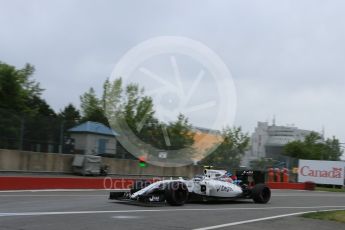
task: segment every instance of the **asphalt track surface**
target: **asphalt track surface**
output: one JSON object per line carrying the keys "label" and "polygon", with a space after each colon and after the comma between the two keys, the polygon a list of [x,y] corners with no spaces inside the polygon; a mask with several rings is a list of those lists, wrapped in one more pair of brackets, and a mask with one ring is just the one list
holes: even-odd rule
{"label": "asphalt track surface", "polygon": [[52,191],[0,192],[0,229],[34,230],[49,229],[88,229],[92,230],[131,229],[316,229],[342,229],[345,225],[334,222],[325,222],[298,217],[300,213],[321,210],[345,209],[345,193],[318,192],[283,190],[272,190],[272,200],[267,204],[255,204],[250,200],[222,203],[194,203],[179,207],[166,206],[162,207],[144,207],[119,203],[107,199],[109,191]]}

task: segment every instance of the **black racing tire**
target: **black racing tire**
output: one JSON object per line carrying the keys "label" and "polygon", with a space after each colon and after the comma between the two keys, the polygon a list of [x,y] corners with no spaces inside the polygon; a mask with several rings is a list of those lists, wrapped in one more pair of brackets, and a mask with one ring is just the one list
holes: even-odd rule
{"label": "black racing tire", "polygon": [[189,194],[188,189],[186,184],[180,181],[174,181],[167,184],[167,185],[165,189],[165,197],[168,204],[175,206],[181,206],[185,204],[187,202]]}
{"label": "black racing tire", "polygon": [[259,203],[264,204],[268,203],[271,197],[271,191],[269,187],[267,185],[263,184],[257,184],[252,190],[252,198],[255,203]]}

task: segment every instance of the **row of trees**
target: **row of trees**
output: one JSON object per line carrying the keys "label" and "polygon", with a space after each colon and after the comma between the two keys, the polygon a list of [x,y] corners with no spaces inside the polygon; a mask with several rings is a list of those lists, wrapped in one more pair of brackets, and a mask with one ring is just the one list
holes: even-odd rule
{"label": "row of trees", "polygon": [[54,116],[55,114],[53,110],[49,106],[46,101],[41,98],[41,94],[43,90],[40,86],[36,81],[31,78],[35,70],[34,67],[28,64],[22,69],[17,69],[14,67],[1,62],[0,63],[0,71],[1,75],[0,82],[0,100],[1,108],[4,109],[10,110],[14,112],[27,114],[31,116],[41,115],[50,116]]}
{"label": "row of trees", "polygon": [[[175,150],[191,147],[194,142],[192,126],[186,117],[180,113],[174,122],[164,123],[156,119],[152,97],[145,96],[145,91],[136,84],[123,85],[121,78],[117,79],[113,82],[106,80],[103,85],[103,92],[100,98],[97,96],[95,91],[92,87],[80,97],[80,112],[74,105],[69,104],[57,114],[41,96],[43,90],[38,82],[33,79],[33,75],[35,70],[32,65],[28,64],[22,69],[18,69],[13,66],[0,62],[0,107],[2,114],[0,123],[1,141],[8,141],[9,137],[16,140],[22,138],[42,143],[61,143],[61,131],[66,134],[66,130],[76,125],[85,121],[93,121],[102,123],[109,126],[109,118],[115,117],[124,119],[129,128],[143,141],[152,145],[160,149]],[[222,133],[224,141],[216,151],[202,162],[206,164],[214,164],[218,161],[224,164],[232,162],[238,162],[249,140],[247,135],[242,133],[240,128],[225,128]],[[168,141],[164,133],[168,135],[169,139]],[[23,124],[25,124],[25,129],[23,129]]]}
{"label": "row of trees", "polygon": [[[115,127],[116,125],[109,122],[122,120],[128,127],[128,129],[143,141],[160,149],[172,150],[185,148],[190,146],[194,143],[192,127],[187,118],[180,113],[174,122],[164,123],[155,117],[155,112],[152,98],[145,95],[145,90],[138,85],[133,83],[124,86],[122,79],[118,78],[111,82],[108,78],[104,83],[102,96],[98,98],[93,88],[91,88],[80,97],[81,103],[82,121],[86,120],[99,122],[109,126]],[[165,129],[168,134],[169,140],[168,142],[164,135]]]}
{"label": "row of trees", "polygon": [[57,121],[58,115],[51,108],[41,96],[43,90],[40,86],[40,84],[33,79],[33,74],[35,70],[33,66],[29,64],[25,65],[22,69],[18,69],[13,66],[0,62],[0,137],[0,145],[4,148],[22,148],[31,149],[30,144],[34,142],[39,143],[45,142],[48,143],[59,142],[60,125]]}
{"label": "row of trees", "polygon": [[[99,98],[92,87],[80,97],[80,111],[70,103],[57,114],[41,96],[43,90],[38,82],[33,79],[34,67],[28,63],[23,69],[18,69],[13,66],[0,62],[0,143],[2,147],[9,139],[18,140],[22,138],[40,142],[61,143],[61,134],[70,128],[85,121],[93,121],[102,123],[108,126],[115,119],[124,121],[132,132],[144,142],[150,144],[159,149],[176,150],[191,147],[194,142],[194,137],[192,125],[184,115],[180,114],[175,120],[168,123],[162,122],[156,117],[152,98],[145,95],[145,90],[137,84],[124,85],[121,77],[113,81],[106,80],[103,85],[103,92]],[[244,133],[240,127],[227,127],[222,130],[221,135],[224,141],[214,152],[202,160],[202,164],[236,167],[240,164],[241,158],[249,144],[248,134]],[[335,138],[323,140],[319,134],[312,133],[303,141],[296,141],[288,143],[284,150],[286,155],[295,158],[333,160],[339,160],[342,152],[339,140]],[[14,143],[18,146],[26,143]]]}
{"label": "row of trees", "polygon": [[[320,160],[339,161],[343,153],[343,150],[341,144],[337,138],[333,137],[324,139],[320,134],[315,132],[311,132],[303,140],[299,140],[290,142],[283,147],[282,155],[280,159],[264,158],[258,159],[251,162],[251,167],[252,167],[258,170],[264,170],[268,168],[275,167],[287,166],[285,161],[288,160],[290,165],[288,166],[298,166],[298,159],[315,160]],[[285,158],[289,156],[289,159]]]}
{"label": "row of trees", "polygon": [[329,160],[334,161],[339,160],[343,153],[340,143],[338,139],[334,137],[325,139],[319,134],[315,132],[312,132],[308,135],[307,135],[303,141],[293,141],[287,144],[284,148],[284,153],[288,156],[294,158],[300,159],[319,160]]}
{"label": "row of trees", "polygon": [[[44,143],[61,143],[61,137],[70,128],[85,121],[93,121],[102,123],[109,126],[107,116],[109,117],[114,115],[124,117],[131,130],[144,141],[154,145],[159,148],[164,149],[179,149],[193,145],[194,140],[191,131],[191,125],[186,117],[181,114],[177,117],[176,121],[165,124],[161,122],[156,118],[152,99],[144,95],[144,89],[140,88],[138,84],[131,84],[124,86],[121,79],[117,79],[113,83],[108,80],[104,82],[103,93],[101,97],[97,97],[95,90],[91,88],[80,97],[80,112],[74,105],[69,104],[59,112],[55,113],[49,105],[41,96],[43,90],[38,82],[33,79],[33,75],[35,70],[33,66],[28,63],[23,69],[18,69],[13,66],[0,62],[0,130],[0,143],[1,147],[16,148],[23,148],[24,143],[19,142]],[[162,132],[162,128],[168,132],[170,143],[167,143]],[[112,105],[116,107],[114,111],[107,110],[107,105]]]}
{"label": "row of trees", "polygon": [[[124,87],[121,77],[112,82],[106,80],[103,86],[103,93],[101,98],[97,98],[92,88],[81,97],[81,106],[83,116],[89,120],[97,118],[99,122],[103,122],[104,118],[110,123],[114,120],[122,120],[135,135],[145,142],[159,149],[170,150],[176,150],[190,148],[194,143],[194,133],[193,128],[186,117],[182,114],[178,115],[176,121],[165,123],[161,122],[155,116],[154,106],[152,98],[145,95],[145,90],[137,84],[130,84]],[[201,161],[202,164],[209,165],[215,165],[223,167],[238,167],[242,157],[249,144],[249,139],[248,134],[244,133],[240,127],[226,127],[220,132],[223,142],[213,152]],[[190,156],[177,156],[180,157],[192,157],[191,155],[196,154],[193,149],[186,153]],[[94,116],[94,114],[99,114],[100,110],[103,116]],[[168,135],[169,139],[167,142],[165,134]]]}
{"label": "row of trees", "polygon": [[205,165],[215,165],[219,167],[230,169],[238,168],[240,165],[242,157],[247,149],[249,145],[250,139],[247,133],[244,133],[240,127],[235,127],[231,128],[227,127],[222,130],[221,134],[223,141],[214,152],[204,158],[201,163]]}

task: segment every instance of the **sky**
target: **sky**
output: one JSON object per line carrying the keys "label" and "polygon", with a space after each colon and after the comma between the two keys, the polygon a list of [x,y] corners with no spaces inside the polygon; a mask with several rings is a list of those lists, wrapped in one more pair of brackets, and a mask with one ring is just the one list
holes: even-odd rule
{"label": "sky", "polygon": [[[101,95],[103,81],[112,74],[114,68],[124,55],[135,46],[149,39],[162,36],[175,36],[184,37],[200,42],[214,52],[227,67],[231,74],[236,91],[236,107],[234,123],[229,125],[242,126],[245,131],[253,132],[258,121],[272,121],[274,116],[278,125],[293,125],[300,128],[321,131],[323,126],[327,137],[335,136],[345,143],[345,130],[343,126],[343,120],[345,109],[345,58],[344,1],[305,0],[287,1],[282,0],[238,1],[224,0],[196,1],[126,0],[121,1],[105,0],[94,1],[88,0],[0,0],[0,61],[20,67],[27,63],[31,63],[36,67],[35,78],[45,90],[42,96],[57,112],[69,103],[79,106],[79,96],[92,86]],[[176,62],[181,65],[180,73],[185,92],[190,88],[202,66],[198,63],[190,64],[194,60],[184,61],[184,57],[176,55]],[[216,91],[221,97],[209,72],[205,69],[205,75],[194,98],[212,101]],[[167,70],[171,64],[171,55],[167,55],[154,64],[146,63],[152,71],[156,71],[165,79],[172,79],[173,74]],[[191,115],[191,121],[197,125],[208,127],[214,117],[214,112],[220,105]],[[133,79],[144,85],[148,78],[136,75]],[[164,97],[155,98],[163,101],[158,103],[164,104]],[[171,102],[172,95],[167,100],[173,104],[179,101]],[[166,57],[166,66],[162,65]]]}

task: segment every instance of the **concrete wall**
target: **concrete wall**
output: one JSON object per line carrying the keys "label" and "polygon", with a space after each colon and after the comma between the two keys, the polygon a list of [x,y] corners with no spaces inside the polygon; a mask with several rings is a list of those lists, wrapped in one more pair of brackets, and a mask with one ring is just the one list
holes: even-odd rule
{"label": "concrete wall", "polygon": [[[55,172],[72,173],[72,163],[74,155],[53,153],[46,153],[32,152],[13,150],[4,150],[0,149],[0,171],[33,171],[42,172],[46,171]],[[103,158],[103,163],[109,165],[110,173],[121,175],[134,175],[138,176],[142,175],[155,176],[180,176],[191,177],[196,174],[200,174],[204,171],[202,167],[193,165],[175,168],[176,167],[160,167],[148,164],[145,168],[138,167],[138,161],[134,160],[110,158]]]}
{"label": "concrete wall", "polygon": [[63,172],[67,173],[72,172],[71,166],[73,158],[72,155],[49,153],[32,152],[12,150],[0,150],[0,170],[3,171],[42,171]]}
{"label": "concrete wall", "polygon": [[138,161],[136,160],[119,159],[113,158],[103,158],[103,163],[109,165],[110,172],[113,173],[118,174],[141,175],[164,176],[168,177],[172,176],[193,177],[196,174],[200,174],[203,172],[203,168],[200,166],[196,166],[192,165],[180,167],[162,167],[156,166],[149,164],[144,168],[138,167]]}

